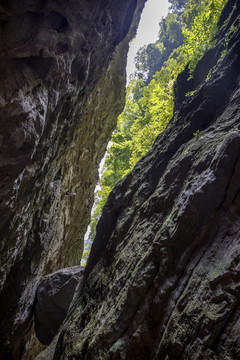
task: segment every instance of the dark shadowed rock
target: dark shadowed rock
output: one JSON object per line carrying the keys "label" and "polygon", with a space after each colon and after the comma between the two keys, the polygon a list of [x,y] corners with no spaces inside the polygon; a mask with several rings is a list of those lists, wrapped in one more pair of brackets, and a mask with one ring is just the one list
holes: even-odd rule
{"label": "dark shadowed rock", "polygon": [[[63,0],[59,1],[51,0],[0,1],[0,151],[0,229],[1,233],[0,246],[1,259],[0,270],[0,358],[19,359],[25,356],[29,360],[34,352],[33,347],[27,338],[32,325],[33,304],[38,283],[42,277],[61,268],[78,265],[81,259],[83,248],[83,238],[89,221],[95,187],[98,177],[98,166],[117,121],[117,116],[123,109],[125,97],[125,72],[128,43],[135,33],[145,0]],[[25,355],[26,343],[32,355]]]}
{"label": "dark shadowed rock", "polygon": [[[240,137],[240,50],[239,1],[231,1],[230,12],[225,14],[226,23],[219,36],[217,45],[210,54],[219,61],[211,75],[200,82],[197,74],[198,87],[192,96],[186,97],[167,130],[158,137],[152,150],[141,159],[130,174],[125,177],[110,194],[97,228],[97,232],[88,263],[67,317],[55,342],[37,359],[133,360],[235,360],[240,358],[239,332],[240,328]],[[230,24],[234,24],[235,30],[229,39],[226,57],[220,59],[225,37]]]}
{"label": "dark shadowed rock", "polygon": [[72,300],[75,289],[84,269],[82,266],[76,266],[74,267],[66,268],[49,275],[42,279],[38,287],[36,295],[36,302],[34,316],[35,314],[35,329],[37,337],[42,344],[48,345],[56,334],[66,316],[69,307]]}

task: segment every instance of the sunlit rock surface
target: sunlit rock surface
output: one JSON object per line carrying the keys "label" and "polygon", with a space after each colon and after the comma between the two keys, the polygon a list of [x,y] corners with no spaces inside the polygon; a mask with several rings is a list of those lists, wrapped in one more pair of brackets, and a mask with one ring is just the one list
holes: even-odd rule
{"label": "sunlit rock surface", "polygon": [[[203,65],[207,75],[213,63],[216,67],[210,76],[199,83],[199,72],[193,80],[200,85],[192,96],[184,97],[184,102],[178,104],[177,111],[167,130],[159,136],[153,148],[115,188],[110,195],[97,228],[97,233],[87,266],[67,319],[58,336],[46,351],[36,359],[133,360],[210,360],[235,360],[240,358],[240,188],[240,48],[239,1],[231,1],[222,21],[226,22],[219,35],[216,48],[206,55],[197,69]],[[224,38],[233,23],[235,31],[230,34],[226,56],[221,58],[224,47]]]}
{"label": "sunlit rock surface", "polygon": [[[15,0],[0,2],[0,116],[1,122],[0,145],[0,193],[1,263],[0,286],[0,358],[12,359],[32,358],[33,344],[27,340],[28,348],[24,350],[25,339],[31,326],[32,310],[36,289],[41,277],[63,267],[76,265],[80,263],[83,248],[83,236],[88,225],[93,199],[93,192],[98,176],[97,168],[106,148],[111,133],[115,126],[117,117],[124,105],[126,56],[129,41],[134,35],[143,5],[145,0],[63,0],[59,1],[49,0]],[[27,350],[31,351],[31,355],[24,355]]]}

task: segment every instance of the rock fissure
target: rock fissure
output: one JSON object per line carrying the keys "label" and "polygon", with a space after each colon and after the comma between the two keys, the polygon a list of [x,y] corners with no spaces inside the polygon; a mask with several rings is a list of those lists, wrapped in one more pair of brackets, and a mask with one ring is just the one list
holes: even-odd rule
{"label": "rock fissure", "polygon": [[[0,112],[2,127],[0,167],[2,171],[0,192],[2,221],[1,258],[0,328],[1,338],[0,358],[51,360],[81,359],[88,360],[201,360],[234,360],[240,357],[239,330],[239,261],[240,257],[239,238],[239,178],[240,174],[239,139],[239,71],[240,67],[239,44],[239,3],[235,0],[229,0],[221,19],[222,28],[216,38],[216,44],[199,62],[190,81],[188,68],[179,76],[175,89],[176,98],[175,113],[168,128],[157,137],[153,147],[112,191],[104,208],[87,266],[77,286],[75,275],[64,281],[64,286],[59,285],[58,273],[42,278],[60,268],[78,264],[82,255],[84,233],[89,221],[94,189],[98,177],[97,168],[116,120],[124,104],[125,65],[129,41],[134,35],[145,0],[103,1],[42,1],[25,0],[21,6],[14,0],[0,5],[1,33],[0,65],[1,69]],[[50,345],[36,357],[43,348],[36,340],[32,324],[33,308],[35,312],[35,329],[42,343]],[[186,93],[194,91],[193,95],[186,98]],[[40,300],[46,292],[48,300]]]}
{"label": "rock fissure", "polygon": [[[239,37],[239,32],[230,43],[228,55],[218,64],[218,69],[208,80],[197,78],[198,88],[193,96],[179,107],[169,128],[158,137],[153,148],[135,167],[130,175],[120,182],[111,194],[104,209],[82,283],[78,289],[77,300],[81,307],[71,310],[71,319],[66,320],[62,330],[63,340],[57,346],[58,357],[84,355],[86,359],[192,359],[234,359],[233,355],[238,353],[236,326],[230,325],[238,309],[238,272],[237,268],[239,229],[238,214],[239,200],[238,169],[239,147],[238,73],[239,55],[237,42]],[[216,47],[210,51],[198,65],[198,70],[207,62],[213,66],[220,53],[221,41],[227,32],[221,31]],[[74,317],[75,312],[88,319],[80,328]],[[227,336],[223,352],[218,344]],[[91,338],[91,342],[83,350],[84,342]],[[66,344],[72,335],[71,345]],[[76,333],[82,338],[76,341]],[[193,135],[199,130],[198,137]]]}

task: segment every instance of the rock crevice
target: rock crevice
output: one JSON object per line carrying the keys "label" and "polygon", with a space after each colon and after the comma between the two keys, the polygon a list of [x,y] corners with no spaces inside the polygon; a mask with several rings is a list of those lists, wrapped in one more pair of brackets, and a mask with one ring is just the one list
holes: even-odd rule
{"label": "rock crevice", "polygon": [[[221,20],[225,24],[218,36],[216,45],[199,63],[192,81],[197,87],[193,96],[178,99],[175,115],[169,126],[157,139],[152,150],[141,159],[130,174],[125,177],[110,194],[98,226],[90,257],[67,317],[54,343],[50,345],[46,359],[82,358],[86,360],[101,359],[161,360],[199,359],[234,360],[240,357],[240,347],[238,334],[239,326],[240,277],[239,260],[240,252],[239,241],[240,229],[239,225],[240,195],[239,174],[240,170],[239,155],[240,150],[239,123],[240,116],[239,107],[240,100],[239,81],[240,58],[239,53],[240,36],[239,21],[239,3],[230,0]],[[220,60],[224,38],[229,28],[229,23],[237,25],[229,40],[226,56]],[[216,67],[207,79],[197,71],[207,64]],[[179,78],[176,89],[184,88],[184,73]],[[46,353],[42,353],[37,359],[43,359]]]}

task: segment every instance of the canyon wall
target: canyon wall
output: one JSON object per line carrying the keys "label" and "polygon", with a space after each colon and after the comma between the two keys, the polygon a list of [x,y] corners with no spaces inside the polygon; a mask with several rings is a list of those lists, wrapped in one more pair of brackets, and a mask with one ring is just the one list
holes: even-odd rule
{"label": "canyon wall", "polygon": [[80,264],[83,248],[83,238],[89,221],[94,189],[98,178],[98,166],[116,123],[117,115],[123,110],[125,95],[125,77],[126,59],[129,41],[134,36],[145,0],[65,0],[61,1],[49,0],[13,0],[0,2],[0,116],[1,126],[0,145],[1,149],[0,160],[1,177],[0,182],[1,273],[0,280],[0,359],[21,359],[25,350],[25,340],[32,325],[32,310],[37,286],[41,277],[60,268]]}
{"label": "canyon wall", "polygon": [[188,76],[184,72],[179,78],[176,87],[177,100],[175,114],[167,129],[157,138],[152,150],[139,161],[131,173],[124,178],[110,194],[97,227],[97,233],[87,265],[74,297],[68,316],[59,333],[52,343],[37,359],[132,360],[227,360],[236,360],[240,358],[240,180],[240,22],[240,1],[230,0],[221,18],[220,29],[215,48],[209,51],[198,64],[192,81],[187,81]]}

